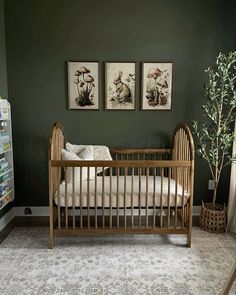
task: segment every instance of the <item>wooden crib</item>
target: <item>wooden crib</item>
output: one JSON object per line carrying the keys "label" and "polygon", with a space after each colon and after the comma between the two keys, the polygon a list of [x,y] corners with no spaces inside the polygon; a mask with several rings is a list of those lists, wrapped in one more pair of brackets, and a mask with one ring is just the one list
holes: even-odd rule
{"label": "wooden crib", "polygon": [[[194,144],[190,130],[186,124],[180,124],[174,129],[172,149],[142,148],[122,148],[110,149],[113,161],[77,161],[61,160],[61,154],[65,144],[64,131],[61,123],[55,123],[52,128],[49,144],[49,197],[50,219],[50,232],[49,247],[53,249],[55,236],[77,235],[120,234],[153,234],[157,233],[176,234],[187,234],[187,246],[191,247],[191,240],[194,170]],[[68,184],[67,177],[67,169],[72,169],[72,182]],[[80,181],[75,182],[75,169],[80,170]],[[82,169],[87,169],[87,180],[82,180]],[[96,172],[93,180],[88,179],[93,168]],[[102,172],[97,173],[98,166]]]}

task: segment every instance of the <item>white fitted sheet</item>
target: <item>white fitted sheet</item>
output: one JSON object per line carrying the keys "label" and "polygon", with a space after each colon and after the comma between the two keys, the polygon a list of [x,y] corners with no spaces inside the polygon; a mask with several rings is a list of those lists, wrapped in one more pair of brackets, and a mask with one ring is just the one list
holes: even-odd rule
{"label": "white fitted sheet", "polygon": [[[189,195],[186,191],[182,195],[182,188],[178,183],[177,188],[177,195],[176,192],[176,182],[172,178],[170,181],[170,188],[168,192],[168,177],[163,177],[162,200],[162,206],[168,206],[168,195],[170,195],[170,206],[175,206],[177,200],[177,206],[181,206],[187,202]],[[146,176],[141,176],[141,207],[146,207],[146,197],[148,197],[148,206],[150,207],[154,205],[154,198],[155,200],[155,206],[159,207],[161,199],[161,177],[156,176],[155,195],[155,199],[153,194],[154,190],[154,176],[149,176],[148,185],[148,196],[146,196]],[[110,176],[104,176],[104,207],[110,207]],[[139,176],[133,176],[133,207],[139,207]],[[117,176],[111,176],[112,180],[111,191],[112,191],[111,198],[112,207],[117,208]],[[132,189],[131,190],[132,176],[126,176],[126,207],[131,207]],[[118,204],[119,208],[124,207],[124,185],[125,177],[120,175],[119,180],[119,191]],[[97,207],[102,207],[102,176],[97,176]],[[90,207],[94,207],[95,201],[95,179],[89,181],[89,199]],[[82,180],[82,207],[87,207],[87,201],[88,197],[87,192],[87,180]],[[60,206],[65,208],[65,182],[63,181],[60,185],[59,195],[60,197]],[[72,200],[73,192],[72,183],[67,183],[67,206],[72,208]],[[80,208],[80,183],[75,181],[75,206]],[[58,206],[58,192],[56,192],[54,199],[55,202]]]}

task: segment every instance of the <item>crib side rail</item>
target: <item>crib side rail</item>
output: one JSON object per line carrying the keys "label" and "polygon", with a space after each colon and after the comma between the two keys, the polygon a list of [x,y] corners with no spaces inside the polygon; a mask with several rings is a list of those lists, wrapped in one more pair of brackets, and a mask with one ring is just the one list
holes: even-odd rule
{"label": "crib side rail", "polygon": [[[192,193],[187,197],[185,194],[185,187],[182,188],[180,200],[178,182],[175,183],[174,194],[171,190],[172,175],[182,173],[188,178],[191,184],[191,161],[126,161],[77,161],[51,160],[49,164],[50,177],[58,169],[65,169],[64,194],[64,202],[62,205],[60,198],[57,198],[56,213],[51,212],[51,214],[55,214],[53,220],[56,219],[55,226],[58,230],[64,229],[97,230],[109,230],[113,229],[125,231],[136,230],[163,230],[178,229],[183,230],[189,229],[189,220],[190,204],[192,204]],[[72,189],[72,203],[69,202],[69,198],[67,176],[68,169],[72,169],[72,173],[73,177],[71,185]],[[55,190],[60,195],[60,187],[56,181],[55,183],[51,183],[50,203],[53,204]],[[138,203],[134,204],[134,186],[135,168],[138,172],[137,174],[138,180]],[[155,172],[157,167],[160,169],[160,194],[158,202],[156,196],[156,186],[157,176]],[[106,188],[105,176],[105,168],[111,168],[109,174],[109,184]],[[89,178],[92,169],[95,169],[95,178],[92,188]],[[75,169],[80,169],[80,181],[76,185],[75,176]],[[82,181],[82,169],[87,168],[87,180]],[[98,196],[98,177],[102,184],[102,192]],[[164,170],[168,171],[165,179],[167,192],[164,192]],[[97,168],[102,166],[102,176],[97,176]],[[149,174],[150,168],[155,168],[153,176]],[[147,175],[141,174],[144,167]],[[132,171],[131,172],[128,182],[128,171]],[[105,201],[108,195],[109,205]],[[122,190],[119,184],[122,180]],[[120,175],[123,168],[125,173]],[[116,170],[115,176],[111,171]],[[131,185],[131,190],[128,195],[128,191]]]}
{"label": "crib side rail", "polygon": [[110,151],[111,155],[114,160],[169,160],[171,156],[171,149],[167,149],[163,148],[164,149],[150,148],[111,148]]}
{"label": "crib side rail", "polygon": [[158,161],[160,160],[142,160],[138,161],[134,160],[116,160],[110,161],[80,160],[50,160],[51,167],[112,167],[110,168],[115,167],[115,168],[120,167],[136,167],[140,168],[161,167],[165,168],[172,167],[191,167],[191,161],[182,161],[164,160]]}
{"label": "crib side rail", "polygon": [[171,149],[166,148],[160,149],[162,148],[111,148],[110,151],[114,153],[121,154],[169,154],[171,153]]}

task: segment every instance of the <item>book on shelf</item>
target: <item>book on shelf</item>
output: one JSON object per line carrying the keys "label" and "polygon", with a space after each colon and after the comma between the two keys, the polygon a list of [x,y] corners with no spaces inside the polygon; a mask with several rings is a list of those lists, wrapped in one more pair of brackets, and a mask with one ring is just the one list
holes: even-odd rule
{"label": "book on shelf", "polygon": [[9,102],[5,99],[0,98],[0,120],[9,119],[10,117],[10,106]]}
{"label": "book on shelf", "polygon": [[7,181],[10,177],[9,173],[7,173],[1,176],[0,177],[0,185],[1,187],[1,183]]}
{"label": "book on shelf", "polygon": [[6,184],[1,186],[0,187],[0,198],[9,192],[10,190],[9,186]]}
{"label": "book on shelf", "polygon": [[8,169],[9,171],[9,164],[5,157],[4,157],[0,159],[0,173],[3,173],[7,171]]}

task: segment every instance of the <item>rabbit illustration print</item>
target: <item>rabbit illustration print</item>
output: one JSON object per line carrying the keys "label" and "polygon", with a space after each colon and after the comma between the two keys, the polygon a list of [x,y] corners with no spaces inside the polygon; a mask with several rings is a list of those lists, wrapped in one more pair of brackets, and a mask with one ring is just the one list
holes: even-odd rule
{"label": "rabbit illustration print", "polygon": [[135,62],[106,62],[106,93],[105,97],[106,103],[106,110],[135,110],[135,94],[136,96],[135,89],[136,83],[135,66]]}

